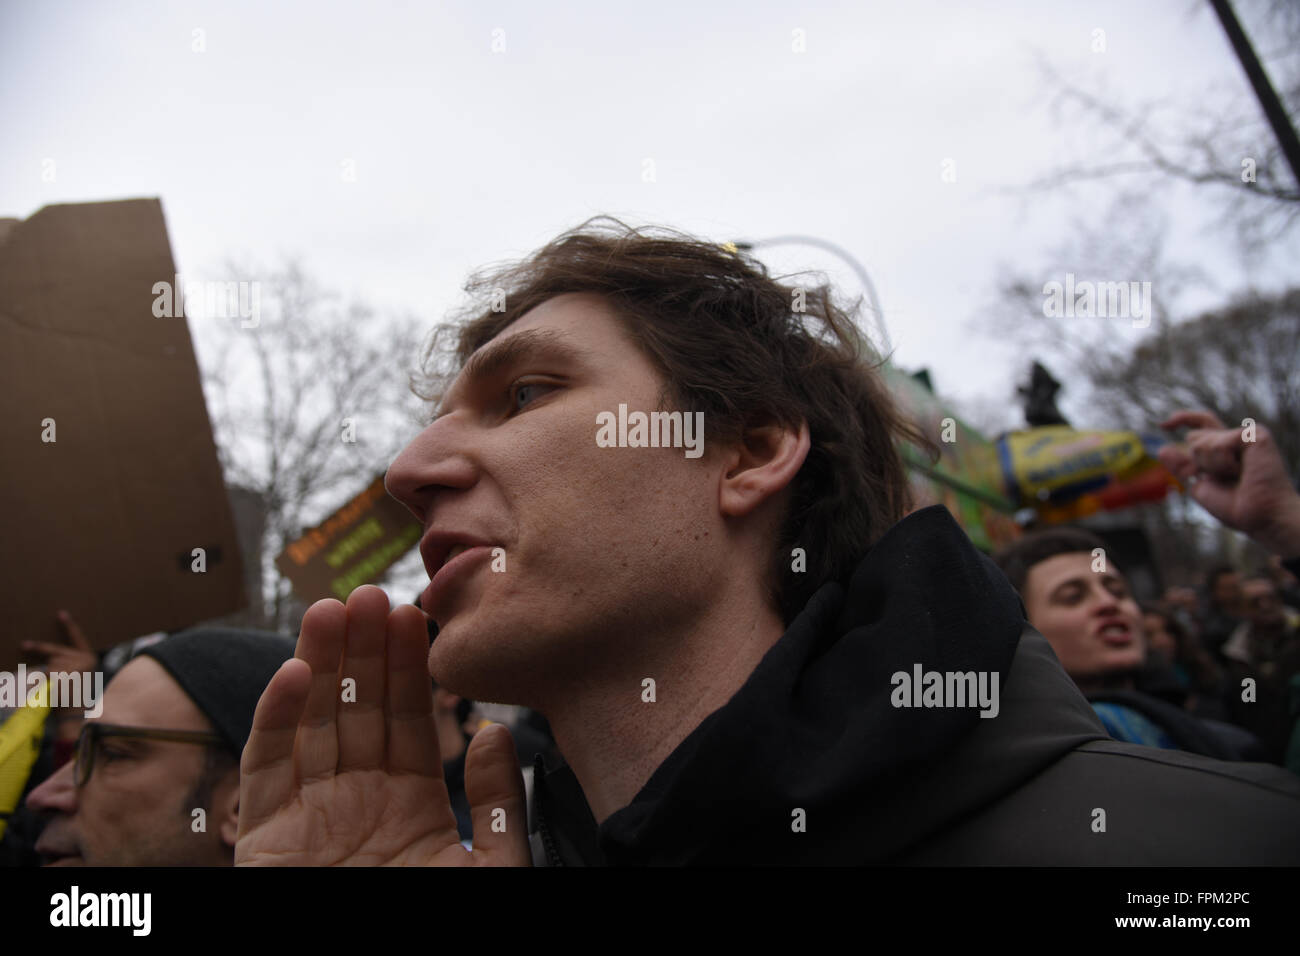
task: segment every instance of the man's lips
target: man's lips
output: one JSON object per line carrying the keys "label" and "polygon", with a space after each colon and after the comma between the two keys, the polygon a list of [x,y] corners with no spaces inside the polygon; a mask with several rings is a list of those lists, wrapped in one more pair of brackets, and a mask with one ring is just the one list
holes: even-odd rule
{"label": "man's lips", "polygon": [[419,548],[425,568],[431,579],[439,573],[453,551],[457,549],[466,549],[490,545],[489,541],[464,532],[438,530],[430,530],[421,540]]}
{"label": "man's lips", "polygon": [[1134,632],[1129,625],[1119,622],[1111,622],[1098,629],[1095,635],[1108,645],[1115,647],[1122,647],[1131,645],[1134,640]]}
{"label": "man's lips", "polygon": [[42,860],[42,865],[48,866],[67,865],[84,865],[76,834],[68,827],[69,819],[61,816],[53,819],[44,827],[33,848]]}
{"label": "man's lips", "polygon": [[41,866],[75,866],[84,865],[84,861],[78,848],[69,848],[65,846],[54,846],[38,840],[34,848],[35,852],[41,857]]}
{"label": "man's lips", "polygon": [[432,577],[429,584],[421,596],[420,603],[421,609],[432,617],[437,604],[454,585],[456,580],[463,576],[481,559],[490,555],[493,548],[489,545],[477,545],[460,552],[443,564]]}

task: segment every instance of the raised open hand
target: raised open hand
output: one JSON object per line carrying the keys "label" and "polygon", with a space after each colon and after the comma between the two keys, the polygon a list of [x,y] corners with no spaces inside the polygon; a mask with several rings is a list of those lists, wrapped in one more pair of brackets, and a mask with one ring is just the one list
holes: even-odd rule
{"label": "raised open hand", "polygon": [[353,592],[345,605],[331,599],[314,603],[304,618],[295,656],[278,670],[260,699],[242,762],[236,865],[530,865],[524,787],[511,735],[501,724],[484,728],[469,744],[464,772],[474,831],[472,852],[461,845],[444,780],[434,721],[432,687],[427,668],[428,641],[425,615],[413,605],[390,610],[386,593],[369,585]]}

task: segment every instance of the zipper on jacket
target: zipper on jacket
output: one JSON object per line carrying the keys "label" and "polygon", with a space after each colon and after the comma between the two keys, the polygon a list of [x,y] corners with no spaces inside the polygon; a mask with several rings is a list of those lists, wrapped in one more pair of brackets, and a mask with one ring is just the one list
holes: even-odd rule
{"label": "zipper on jacket", "polygon": [[545,819],[543,804],[541,797],[542,781],[546,771],[542,754],[535,754],[534,763],[534,791],[538,832],[541,838],[548,865],[555,867],[561,867],[565,865],[558,852],[552,835]]}

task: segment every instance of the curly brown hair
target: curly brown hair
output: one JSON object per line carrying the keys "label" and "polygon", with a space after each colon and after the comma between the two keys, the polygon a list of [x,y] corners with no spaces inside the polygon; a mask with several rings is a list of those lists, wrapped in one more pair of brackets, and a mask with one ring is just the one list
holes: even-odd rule
{"label": "curly brown hair", "polygon": [[[788,624],[823,582],[844,579],[874,542],[913,507],[908,479],[898,442],[909,441],[935,456],[934,444],[898,409],[878,370],[882,362],[853,323],[856,306],[839,306],[829,285],[788,286],[770,277],[764,265],[729,246],[660,227],[636,228],[600,215],[557,237],[522,261],[487,268],[472,275],[464,288],[473,301],[433,333],[415,387],[422,397],[435,402],[472,354],[535,306],[564,293],[595,293],[608,302],[637,346],[665,377],[664,408],[706,414],[712,433],[722,442],[736,441],[750,424],[774,421],[794,429],[806,420],[812,441],[808,457],[792,483],[788,509],[773,550],[767,587],[772,603]],[[792,548],[804,548],[807,570],[793,571]]]}

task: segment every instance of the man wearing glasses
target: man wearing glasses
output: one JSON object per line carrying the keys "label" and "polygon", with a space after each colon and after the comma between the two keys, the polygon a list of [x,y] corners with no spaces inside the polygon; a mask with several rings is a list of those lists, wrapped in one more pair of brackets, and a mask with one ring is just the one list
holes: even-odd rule
{"label": "man wearing glasses", "polygon": [[149,647],[123,667],[107,685],[100,719],[85,722],[73,758],[27,796],[28,808],[53,815],[35,846],[46,865],[135,866],[231,866],[237,831],[239,788],[239,757],[249,733],[257,698],[275,670],[294,653],[294,641],[277,635],[203,627],[177,634]]}

